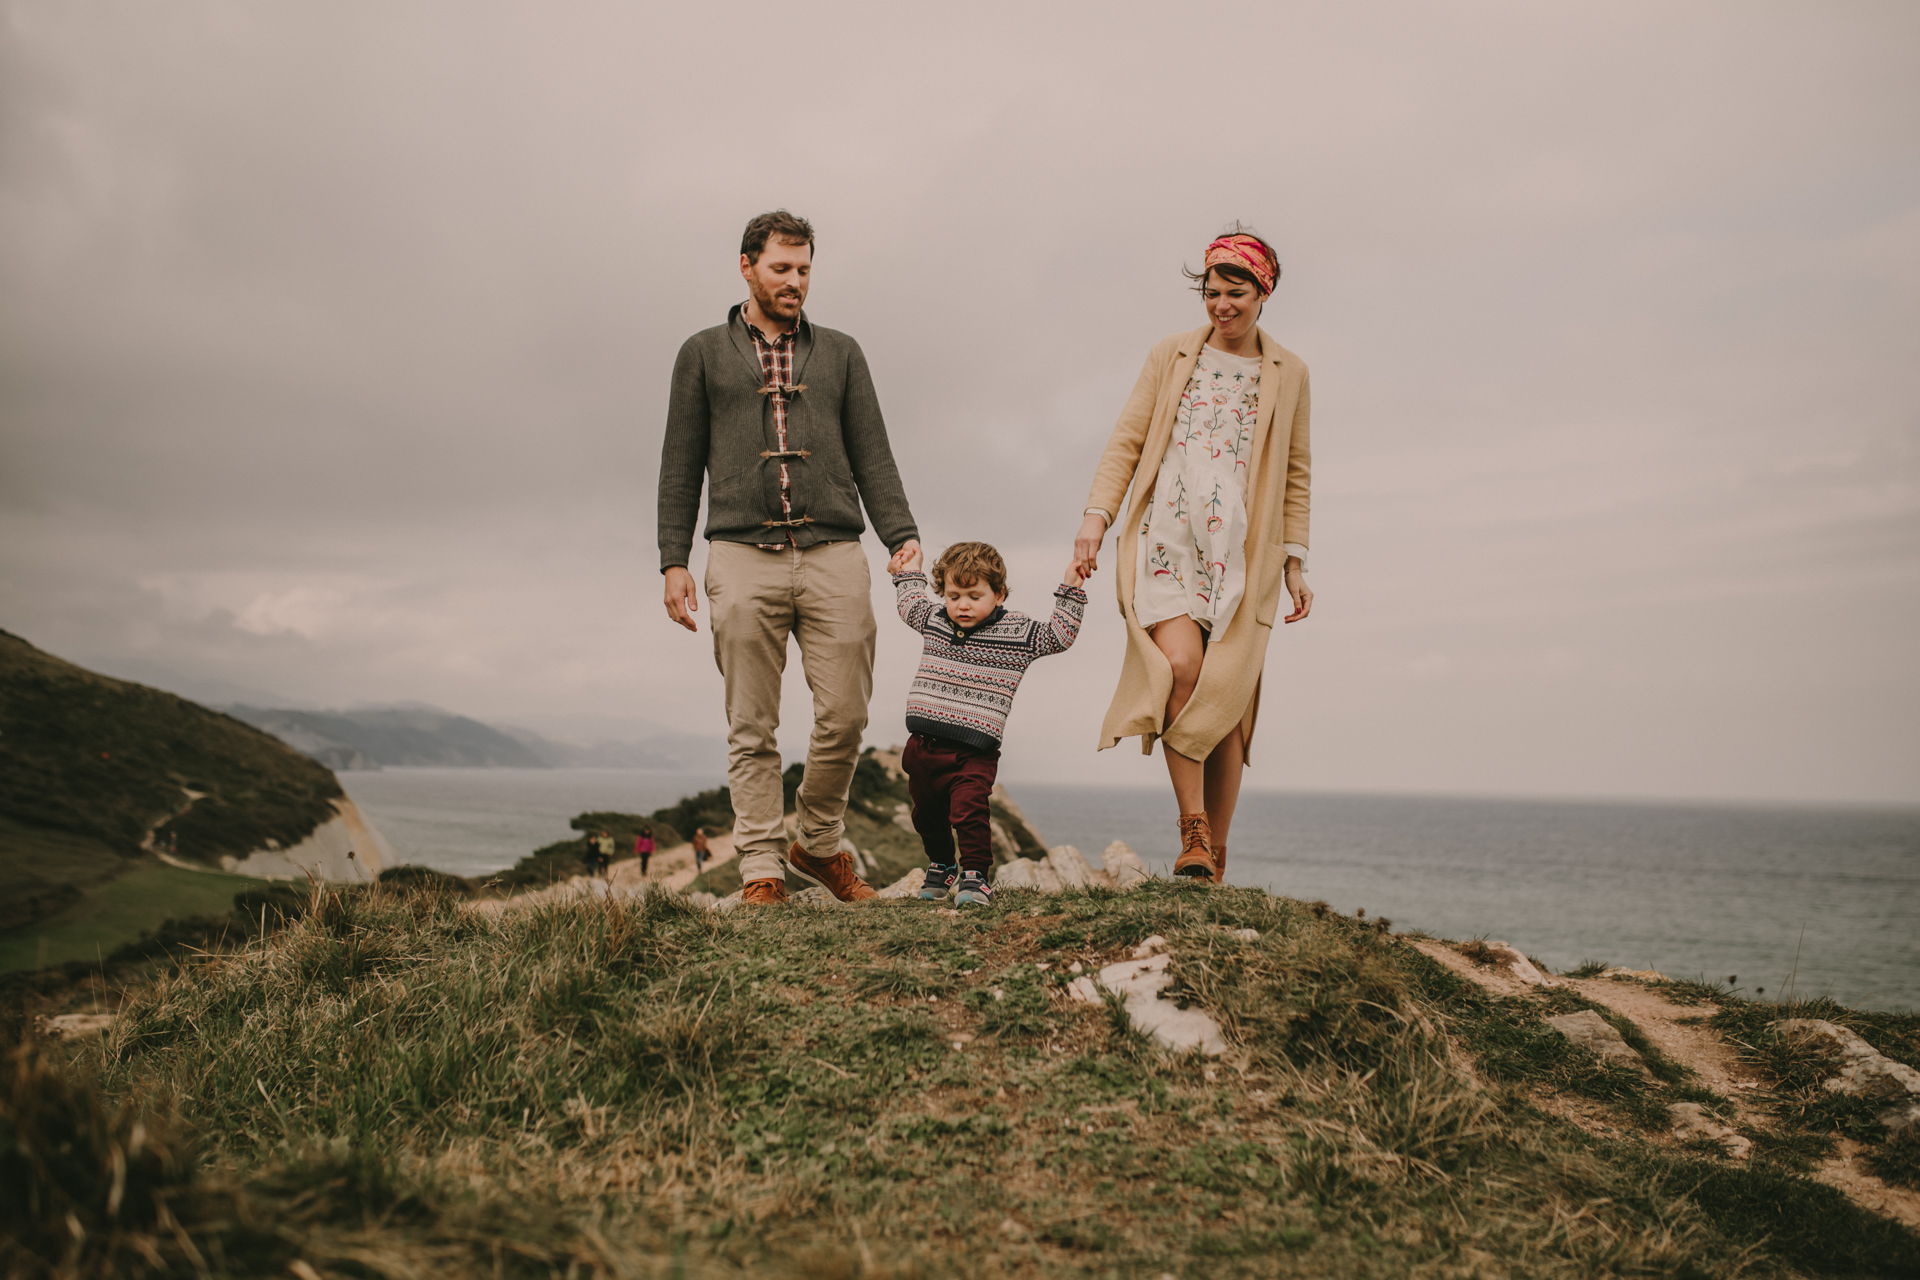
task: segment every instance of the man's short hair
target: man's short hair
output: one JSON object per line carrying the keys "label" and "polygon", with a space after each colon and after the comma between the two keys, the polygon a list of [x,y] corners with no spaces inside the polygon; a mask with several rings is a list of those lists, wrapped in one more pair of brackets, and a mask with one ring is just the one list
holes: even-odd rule
{"label": "man's short hair", "polygon": [[950,545],[934,564],[931,576],[935,593],[944,593],[947,582],[962,587],[983,581],[994,594],[1007,595],[1007,573],[1004,561],[995,548],[983,542],[964,542]]}
{"label": "man's short hair", "polygon": [[756,215],[747,225],[741,243],[741,253],[747,258],[750,265],[756,264],[770,238],[788,244],[806,244],[812,250],[814,243],[814,232],[808,220],[782,209]]}

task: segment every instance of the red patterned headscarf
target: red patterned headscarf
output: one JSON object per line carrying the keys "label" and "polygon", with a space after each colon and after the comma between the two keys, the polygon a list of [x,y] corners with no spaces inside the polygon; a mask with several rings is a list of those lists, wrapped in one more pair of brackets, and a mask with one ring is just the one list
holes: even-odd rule
{"label": "red patterned headscarf", "polygon": [[1210,243],[1205,254],[1203,271],[1219,265],[1237,266],[1250,272],[1254,277],[1261,296],[1271,295],[1278,273],[1278,264],[1268,248],[1256,237],[1243,234],[1232,234],[1217,238]]}

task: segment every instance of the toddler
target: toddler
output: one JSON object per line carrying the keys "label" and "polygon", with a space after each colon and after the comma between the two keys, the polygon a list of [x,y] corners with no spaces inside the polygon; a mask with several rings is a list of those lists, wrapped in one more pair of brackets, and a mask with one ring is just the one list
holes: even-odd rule
{"label": "toddler", "polygon": [[916,548],[896,554],[889,563],[902,619],[923,635],[923,656],[909,694],[906,722],[910,735],[902,757],[912,802],[914,827],[921,837],[930,863],[920,898],[938,901],[955,892],[958,907],[991,905],[988,875],[993,863],[989,806],[1006,719],[1025,669],[1037,658],[1067,650],[1075,641],[1087,598],[1073,566],[1057,589],[1051,616],[1043,622],[1006,609],[1006,566],[996,550],[983,542],[951,545],[933,565],[931,593]]}

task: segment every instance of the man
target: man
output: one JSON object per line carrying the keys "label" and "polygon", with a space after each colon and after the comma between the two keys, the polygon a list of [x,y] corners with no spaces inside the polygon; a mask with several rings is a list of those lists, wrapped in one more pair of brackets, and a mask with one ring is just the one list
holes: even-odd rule
{"label": "man", "polygon": [[[814,236],[807,221],[783,210],[754,217],[743,234],[739,267],[749,295],[720,326],[697,333],[682,346],[674,368],[660,474],[659,537],[667,613],[690,631],[699,604],[688,564],[704,478],[709,475],[706,588],[729,725],[729,776],[744,902],[764,906],[785,901],[787,871],[850,902],[874,895],[840,847],[847,796],[867,718],[876,638],[860,503],[890,553],[919,546],[863,353],[850,336],[811,324],[802,309],[810,284]],[[796,798],[799,839],[785,844],[780,757],[775,740],[789,635],[797,639],[815,709],[804,779]]]}

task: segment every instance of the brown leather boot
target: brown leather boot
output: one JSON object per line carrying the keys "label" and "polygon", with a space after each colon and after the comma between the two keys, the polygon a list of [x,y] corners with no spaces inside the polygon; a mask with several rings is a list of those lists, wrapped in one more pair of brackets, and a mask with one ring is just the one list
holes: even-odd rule
{"label": "brown leather boot", "polygon": [[1227,850],[1225,844],[1217,844],[1212,846],[1215,869],[1215,883],[1224,883],[1224,877],[1227,858]]}
{"label": "brown leather boot", "polygon": [[1172,868],[1175,875],[1212,881],[1216,874],[1207,815],[1203,812],[1180,815],[1178,821],[1183,849]]}
{"label": "brown leather boot", "polygon": [[770,878],[747,881],[743,884],[741,893],[743,905],[756,906],[770,906],[783,904],[789,901],[785,881]]}
{"label": "brown leather boot", "polygon": [[828,890],[834,897],[843,902],[856,902],[876,896],[876,891],[854,872],[851,855],[843,851],[828,859],[817,859],[805,852],[796,840],[790,847],[788,861],[791,868],[803,878]]}

